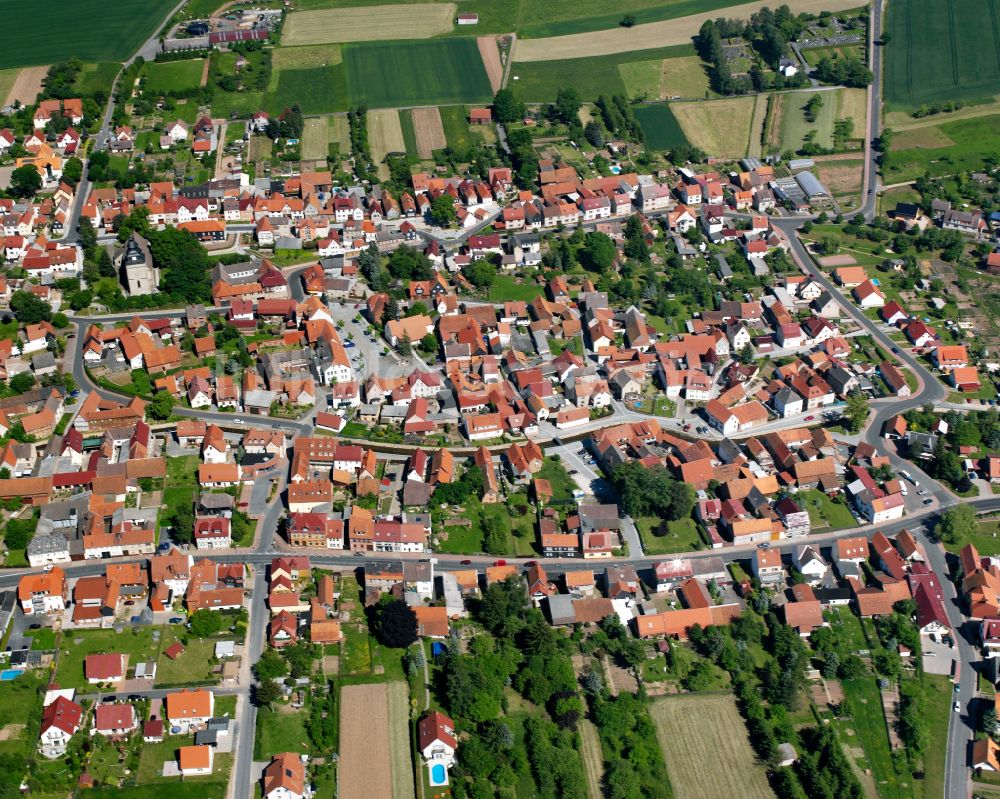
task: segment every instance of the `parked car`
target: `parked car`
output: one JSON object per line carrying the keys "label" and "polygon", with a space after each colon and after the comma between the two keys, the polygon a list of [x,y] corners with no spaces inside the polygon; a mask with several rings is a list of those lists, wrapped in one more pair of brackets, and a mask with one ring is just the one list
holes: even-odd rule
{"label": "parked car", "polygon": [[803,421],[807,421],[807,422],[815,420],[815,416],[811,415],[810,416],[806,416]]}
{"label": "parked car", "polygon": [[34,624],[29,625],[29,630],[36,630],[41,629],[42,624],[36,623],[32,623]]}
{"label": "parked car", "polygon": [[508,565],[507,564],[506,560],[502,559],[498,560],[496,560],[493,565],[496,567],[500,567]]}
{"label": "parked car", "polygon": [[182,624],[184,620],[182,618],[178,617],[173,617],[168,620],[170,625],[171,624]]}
{"label": "parked car", "polygon": [[933,500],[929,497],[924,499],[922,503],[924,506],[932,504]]}
{"label": "parked car", "polygon": [[101,698],[102,703],[113,703],[117,701],[117,695],[108,695]]}
{"label": "parked car", "polygon": [[466,559],[461,561],[461,565],[463,565],[467,566],[472,564],[472,560]]}
{"label": "parked car", "polygon": [[953,705],[953,708],[955,712],[960,712],[961,710],[961,704],[960,702],[956,700]]}

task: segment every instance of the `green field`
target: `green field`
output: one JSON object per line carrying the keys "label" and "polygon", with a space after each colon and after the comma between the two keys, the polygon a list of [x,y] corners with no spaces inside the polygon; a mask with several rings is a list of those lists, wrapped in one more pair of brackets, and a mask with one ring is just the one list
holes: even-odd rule
{"label": "green field", "polygon": [[636,106],[634,114],[643,131],[646,143],[650,148],[658,150],[668,150],[676,146],[687,144],[687,140],[680,126],[668,105],[664,103]]}
{"label": "green field", "polygon": [[560,88],[574,87],[585,101],[595,100],[600,94],[611,95],[619,94],[631,96],[644,92],[650,99],[659,97],[661,74],[658,66],[664,59],[689,58],[695,54],[692,45],[676,46],[602,56],[538,62],[516,62],[511,69],[511,79],[508,85],[526,102],[552,102]]}
{"label": "green field", "polygon": [[175,4],[172,0],[122,0],[112,3],[101,0],[81,0],[70,8],[51,9],[47,12],[32,4],[3,0],[0,4],[0,14],[9,33],[0,52],[0,68],[49,64],[75,56],[85,61],[124,61],[158,28]]}
{"label": "green field", "polygon": [[406,148],[407,155],[411,157],[417,157],[417,146],[415,132],[412,115],[409,110],[404,110],[399,112],[399,120]]}
{"label": "green field", "polygon": [[891,37],[886,49],[884,92],[888,109],[912,109],[926,103],[959,99],[985,98],[1000,92],[1000,0],[896,0],[888,5],[886,28]]}
{"label": "green field", "polygon": [[84,65],[74,85],[75,91],[82,95],[92,95],[98,92],[110,93],[114,80],[121,68],[121,64],[114,62],[103,62],[101,63],[88,63]]}
{"label": "green field", "polygon": [[276,113],[298,102],[304,114],[317,114],[335,111],[344,111],[348,109],[348,92],[344,70],[340,64],[334,66],[283,70],[278,73],[277,90],[273,96],[269,96],[266,104]]}
{"label": "green field", "polygon": [[344,63],[352,103],[366,105],[371,108],[390,108],[411,105],[488,102],[493,94],[475,41],[469,38],[395,42],[385,42],[345,46]]}
{"label": "green field", "polygon": [[193,89],[197,89],[200,85],[204,67],[204,59],[194,59],[189,60],[166,62],[152,62],[146,65],[145,69],[146,77],[144,88],[147,93],[158,95],[173,91],[181,92]]}
{"label": "green field", "polygon": [[472,140],[468,118],[468,110],[463,106],[446,106],[439,109],[443,128],[448,145],[458,152],[463,152],[471,146]]}
{"label": "green field", "polygon": [[886,182],[895,183],[915,179],[927,172],[934,176],[982,168],[985,158],[996,158],[1000,151],[1000,114],[985,117],[966,119],[905,131],[892,141],[890,150],[885,159],[883,170]]}

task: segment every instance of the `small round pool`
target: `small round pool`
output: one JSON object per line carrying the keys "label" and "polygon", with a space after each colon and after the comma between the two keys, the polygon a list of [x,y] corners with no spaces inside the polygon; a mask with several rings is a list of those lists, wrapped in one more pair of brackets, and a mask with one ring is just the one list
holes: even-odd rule
{"label": "small round pool", "polygon": [[430,766],[430,782],[432,786],[447,785],[447,771],[444,765],[440,763],[436,763]]}

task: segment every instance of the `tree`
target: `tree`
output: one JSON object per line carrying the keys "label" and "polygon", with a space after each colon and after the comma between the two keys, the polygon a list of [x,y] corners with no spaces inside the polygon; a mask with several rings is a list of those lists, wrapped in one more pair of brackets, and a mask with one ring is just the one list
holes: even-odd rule
{"label": "tree", "polygon": [[963,544],[975,533],[976,521],[976,515],[974,510],[970,505],[961,504],[956,506],[949,508],[942,513],[936,533],[942,542],[956,545]]}
{"label": "tree", "polygon": [[617,251],[614,241],[607,234],[596,232],[591,232],[586,234],[584,246],[580,252],[580,260],[584,267],[596,272],[603,272],[610,268],[614,261]]}
{"label": "tree", "polygon": [[438,344],[437,339],[433,333],[427,333],[421,340],[418,347],[423,354],[429,355],[437,352],[438,348]]}
{"label": "tree", "polygon": [[508,89],[501,89],[495,94],[493,102],[493,115],[496,120],[503,124],[521,121],[525,115],[525,105],[514,94],[512,90]]}
{"label": "tree", "polygon": [[454,198],[444,192],[432,200],[429,215],[430,223],[443,227],[448,227],[454,224],[457,220],[457,215]]}
{"label": "tree", "polygon": [[9,191],[16,198],[28,198],[34,196],[42,187],[42,177],[36,168],[30,164],[26,164],[13,170],[9,180]]}
{"label": "tree", "polygon": [[403,337],[399,341],[396,348],[399,354],[404,358],[409,358],[412,353],[412,343],[408,333],[404,333]]}
{"label": "tree", "polygon": [[462,273],[472,284],[478,288],[487,288],[491,286],[495,280],[497,272],[495,265],[487,259],[477,259],[462,268]]}
{"label": "tree", "polygon": [[72,157],[66,161],[63,167],[63,172],[62,176],[64,180],[74,186],[77,185],[82,177],[83,169],[83,164],[80,158],[76,157]]}
{"label": "tree", "polygon": [[260,682],[269,682],[277,678],[285,676],[288,672],[288,667],[286,661],[282,658],[278,652],[273,649],[266,649],[257,661],[253,666],[253,672],[256,679]]}
{"label": "tree", "polygon": [[992,737],[996,736],[998,729],[998,721],[996,711],[994,707],[988,707],[981,715],[979,720],[978,729],[982,732]]}
{"label": "tree", "polygon": [[378,638],[384,645],[395,648],[407,648],[417,640],[417,624],[416,617],[411,608],[403,600],[389,600],[375,608],[375,629]]}
{"label": "tree", "polygon": [[169,418],[172,414],[176,401],[173,395],[165,391],[160,391],[155,394],[147,406],[147,413],[150,419],[158,421],[163,421]]}
{"label": "tree", "polygon": [[868,417],[870,408],[869,401],[866,395],[859,391],[855,391],[847,396],[843,415],[847,422],[847,426],[850,432],[855,433],[860,431]]}
{"label": "tree", "polygon": [[579,110],[582,104],[580,96],[577,90],[573,88],[562,88],[557,91],[556,100],[553,109],[555,115],[557,119],[567,125],[579,125]]}
{"label": "tree", "polygon": [[20,372],[11,379],[9,385],[11,390],[16,394],[22,394],[31,389],[35,384],[36,380],[34,376],[31,372]]}
{"label": "tree", "polygon": [[189,626],[192,634],[199,638],[206,638],[214,635],[222,629],[222,620],[220,614],[214,611],[206,609],[199,609],[192,614],[189,619]]}
{"label": "tree", "polygon": [[599,148],[604,146],[604,141],[603,130],[600,124],[595,121],[589,121],[584,128],[584,136],[591,145]]}
{"label": "tree", "polygon": [[193,540],[194,530],[194,516],[192,506],[188,501],[177,506],[173,514],[172,521],[172,537],[174,541],[184,544],[189,543]]}
{"label": "tree", "polygon": [[282,696],[282,691],[281,686],[271,680],[254,684],[253,698],[254,704],[260,707],[269,707]]}
{"label": "tree", "polygon": [[10,302],[10,307],[20,324],[36,324],[43,321],[50,322],[52,318],[52,308],[48,303],[29,292],[21,290],[13,293]]}
{"label": "tree", "polygon": [[497,516],[481,514],[481,525],[484,532],[484,551],[490,554],[497,555],[505,554],[507,547],[507,533]]}
{"label": "tree", "polygon": [[631,14],[626,14],[622,19],[619,24],[623,27],[630,28],[636,24],[637,20],[635,15]]}
{"label": "tree", "polygon": [[749,364],[754,362],[755,354],[752,344],[748,342],[740,349],[737,356],[739,361],[744,364]]}

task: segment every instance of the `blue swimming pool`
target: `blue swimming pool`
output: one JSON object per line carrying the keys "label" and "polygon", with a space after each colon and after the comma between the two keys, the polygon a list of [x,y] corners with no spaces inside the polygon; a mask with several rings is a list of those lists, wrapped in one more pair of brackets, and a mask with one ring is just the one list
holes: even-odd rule
{"label": "blue swimming pool", "polygon": [[430,780],[429,781],[431,786],[441,786],[448,785],[447,770],[443,764],[439,763],[435,763],[429,766],[430,776]]}
{"label": "blue swimming pool", "polygon": [[8,669],[0,671],[0,681],[11,681],[19,677],[24,672],[16,669]]}

